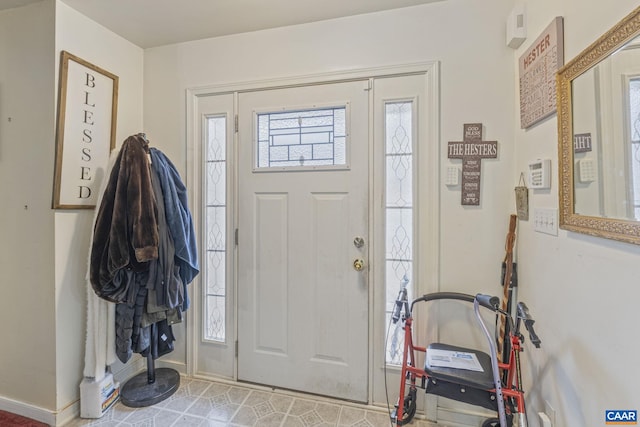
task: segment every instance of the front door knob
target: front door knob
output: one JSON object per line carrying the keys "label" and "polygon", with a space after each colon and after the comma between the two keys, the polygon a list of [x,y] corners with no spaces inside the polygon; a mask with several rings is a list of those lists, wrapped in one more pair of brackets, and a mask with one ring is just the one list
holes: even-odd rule
{"label": "front door knob", "polygon": [[355,259],[353,263],[353,266],[356,271],[362,271],[364,268],[364,260],[360,259]]}

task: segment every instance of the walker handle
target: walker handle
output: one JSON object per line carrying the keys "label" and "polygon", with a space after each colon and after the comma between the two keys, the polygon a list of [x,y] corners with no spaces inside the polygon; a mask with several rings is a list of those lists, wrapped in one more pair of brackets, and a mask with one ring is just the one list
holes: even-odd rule
{"label": "walker handle", "polygon": [[417,303],[422,302],[426,302],[438,300],[459,300],[468,302],[473,303],[474,299],[472,295],[462,293],[454,292],[434,292],[432,293],[426,294],[414,300],[411,304],[410,308],[410,312],[413,312],[413,306]]}
{"label": "walker handle", "polygon": [[478,302],[478,303],[484,307],[494,311],[496,310],[500,303],[500,299],[498,297],[485,294],[476,294],[475,298]]}
{"label": "walker handle", "polygon": [[532,343],[536,348],[540,348],[541,341],[537,335],[534,330],[533,325],[535,321],[530,314],[527,305],[523,302],[519,302],[517,305],[517,314],[520,319],[522,319],[529,334],[530,339]]}

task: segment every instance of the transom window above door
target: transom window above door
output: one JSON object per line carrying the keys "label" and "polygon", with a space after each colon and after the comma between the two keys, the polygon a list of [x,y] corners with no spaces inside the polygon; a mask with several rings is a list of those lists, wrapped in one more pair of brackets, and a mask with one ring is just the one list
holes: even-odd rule
{"label": "transom window above door", "polygon": [[292,169],[296,170],[334,168],[344,169],[348,167],[347,161],[348,105],[321,108],[315,108],[269,112],[261,112],[256,114],[256,143],[255,166],[257,171]]}

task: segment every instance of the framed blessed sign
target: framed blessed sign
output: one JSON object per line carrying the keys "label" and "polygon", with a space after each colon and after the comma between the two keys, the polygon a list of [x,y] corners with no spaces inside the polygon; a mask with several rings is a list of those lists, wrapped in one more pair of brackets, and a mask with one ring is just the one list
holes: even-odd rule
{"label": "framed blessed sign", "polygon": [[56,154],[53,207],[71,209],[94,208],[97,202],[99,185],[104,177],[110,152],[115,146],[115,137],[118,91],[118,80],[117,76],[65,51],[61,51],[60,80],[58,104],[58,116],[56,142]]}

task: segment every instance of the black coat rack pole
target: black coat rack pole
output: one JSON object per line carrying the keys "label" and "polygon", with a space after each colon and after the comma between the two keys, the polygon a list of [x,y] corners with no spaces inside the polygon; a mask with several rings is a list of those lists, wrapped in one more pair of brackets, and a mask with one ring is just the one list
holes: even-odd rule
{"label": "black coat rack pole", "polygon": [[[147,350],[147,372],[143,372],[135,376],[126,382],[122,388],[121,393],[121,400],[124,405],[130,407],[145,407],[153,405],[166,399],[172,395],[178,389],[180,382],[180,378],[179,374],[176,370],[169,368],[155,368],[154,361],[151,349]],[[155,324],[151,325],[152,331],[152,336],[157,333]]]}
{"label": "black coat rack pole", "polygon": [[151,354],[150,350],[147,355],[147,380],[148,384],[153,384],[155,381],[155,368],[154,361]]}

